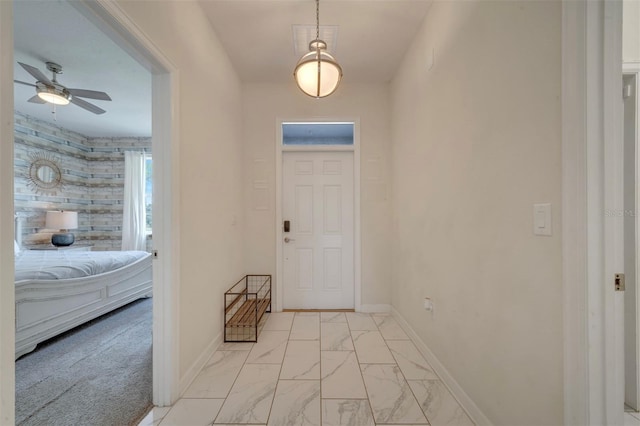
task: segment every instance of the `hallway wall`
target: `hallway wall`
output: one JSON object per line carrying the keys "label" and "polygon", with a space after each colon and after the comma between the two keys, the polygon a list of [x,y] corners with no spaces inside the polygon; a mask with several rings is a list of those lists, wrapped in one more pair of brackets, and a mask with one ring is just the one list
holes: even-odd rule
{"label": "hallway wall", "polygon": [[361,168],[362,303],[367,305],[390,304],[390,179],[389,171],[390,153],[389,101],[388,85],[351,84],[349,80],[354,76],[346,76],[335,94],[323,99],[314,99],[303,94],[295,85],[293,78],[290,84],[245,84],[243,97],[244,113],[244,160],[245,180],[244,184],[246,229],[245,236],[245,269],[254,273],[266,273],[275,275],[276,262],[275,241],[275,151],[277,120],[314,119],[339,120],[360,119]]}
{"label": "hallway wall", "polygon": [[640,3],[636,0],[623,0],[623,62],[640,62]]}
{"label": "hallway wall", "polygon": [[[563,423],[563,389],[561,211],[561,2],[505,1],[435,2],[391,85],[393,230],[392,305],[407,321],[485,415],[497,425],[557,425]],[[552,203],[553,237],[533,236],[533,203]],[[424,310],[422,300],[430,296],[435,306],[433,313]]]}
{"label": "hallway wall", "polygon": [[182,377],[223,330],[223,293],[244,274],[242,244],[242,195],[241,84],[222,46],[197,2],[140,2],[118,1],[121,7],[179,70],[179,171],[180,186],[172,193],[180,212],[180,230],[176,234],[180,248],[180,305],[179,320],[180,373]]}

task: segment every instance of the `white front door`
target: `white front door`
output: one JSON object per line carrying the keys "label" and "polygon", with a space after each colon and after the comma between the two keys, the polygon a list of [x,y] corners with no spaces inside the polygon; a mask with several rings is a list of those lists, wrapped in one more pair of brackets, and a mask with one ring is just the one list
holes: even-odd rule
{"label": "white front door", "polygon": [[354,156],[353,152],[283,152],[283,221],[289,221],[289,232],[283,232],[283,309],[343,309],[354,308]]}

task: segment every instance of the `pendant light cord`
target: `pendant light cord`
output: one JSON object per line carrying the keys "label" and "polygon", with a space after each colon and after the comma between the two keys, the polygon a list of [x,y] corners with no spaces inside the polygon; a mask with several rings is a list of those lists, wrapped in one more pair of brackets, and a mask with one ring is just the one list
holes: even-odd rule
{"label": "pendant light cord", "polygon": [[317,78],[316,93],[316,97],[319,98],[321,87],[321,57],[320,53],[319,32],[319,0],[316,0],[316,48],[317,70]]}
{"label": "pendant light cord", "polygon": [[309,43],[309,52],[300,59],[294,70],[294,78],[298,86],[305,94],[315,98],[323,98],[333,93],[336,89],[342,77],[342,69],[331,55],[326,51],[327,47],[327,43],[320,39],[319,0],[315,0],[316,4],[316,39]]}

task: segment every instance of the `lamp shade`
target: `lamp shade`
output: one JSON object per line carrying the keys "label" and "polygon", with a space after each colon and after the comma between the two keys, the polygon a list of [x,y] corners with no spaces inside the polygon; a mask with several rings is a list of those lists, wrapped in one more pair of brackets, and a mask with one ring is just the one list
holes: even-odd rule
{"label": "lamp shade", "polygon": [[71,211],[47,211],[46,216],[46,223],[45,225],[47,229],[56,229],[61,230],[76,229],[78,226],[78,217],[77,212]]}

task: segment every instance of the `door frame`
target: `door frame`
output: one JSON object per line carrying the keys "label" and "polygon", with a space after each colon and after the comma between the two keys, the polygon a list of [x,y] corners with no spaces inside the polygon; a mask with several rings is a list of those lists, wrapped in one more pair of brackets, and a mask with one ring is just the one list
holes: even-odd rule
{"label": "door frame", "polygon": [[[283,152],[353,152],[354,192],[354,310],[360,312],[362,304],[361,299],[362,294],[361,283],[361,243],[360,166],[360,123],[359,118],[343,117],[339,118],[315,117],[310,119],[298,118],[287,119],[281,118],[276,118],[275,165],[276,188],[275,207],[275,238],[276,260],[275,289],[275,312],[281,312],[283,305],[283,231],[282,227],[283,219],[282,207],[283,197]],[[333,123],[331,122],[354,123],[354,146],[283,146],[282,127],[283,123]]]}
{"label": "door frame", "polygon": [[15,317],[14,252],[9,241],[15,237],[14,228],[14,174],[13,123],[14,119],[13,90],[13,3],[9,1],[0,1],[0,66],[0,142],[0,201],[0,424],[15,424]]}
{"label": "door frame", "polygon": [[152,149],[154,157],[153,208],[154,229],[153,242],[154,257],[153,266],[153,339],[152,353],[153,403],[158,406],[169,406],[177,400],[180,392],[179,347],[179,286],[180,248],[179,244],[180,222],[178,200],[172,196],[178,193],[179,183],[179,75],[177,67],[164,55],[144,32],[129,17],[117,3],[110,0],[82,0],[74,5],[79,11],[152,74]]}
{"label": "door frame", "polygon": [[595,0],[586,2],[562,1],[562,242],[563,264],[564,394],[564,424],[622,425],[624,394],[624,352],[623,331],[619,325],[623,323],[623,294],[614,291],[613,274],[622,271],[624,256],[622,243],[623,217],[614,213],[623,211],[622,162],[623,156],[622,117],[622,2],[607,0]]}
{"label": "door frame", "polygon": [[[635,389],[636,387],[636,406],[640,408],[640,294],[638,286],[638,274],[640,265],[639,260],[640,251],[638,250],[639,242],[638,238],[640,227],[640,215],[636,214],[633,216],[635,224],[636,246],[635,261],[636,281],[631,284],[627,278],[627,289],[630,284],[635,286],[635,319],[636,327],[634,339],[636,348],[635,352],[636,356],[635,362],[636,368]],[[635,177],[635,207],[634,212],[638,212],[640,207],[638,196],[638,192],[640,189],[638,183],[640,176],[638,157],[640,153],[639,139],[640,113],[639,109],[640,103],[638,97],[640,94],[640,89],[638,86],[640,75],[640,63],[623,63],[623,77],[633,76],[635,84],[635,165],[634,171]],[[625,372],[625,403],[627,399],[626,388],[627,383],[626,370]],[[625,328],[624,338],[627,339],[628,332]],[[627,355],[625,350],[625,357]]]}

